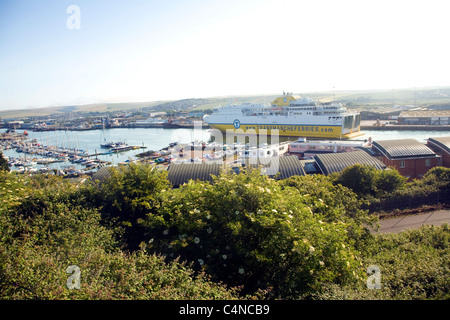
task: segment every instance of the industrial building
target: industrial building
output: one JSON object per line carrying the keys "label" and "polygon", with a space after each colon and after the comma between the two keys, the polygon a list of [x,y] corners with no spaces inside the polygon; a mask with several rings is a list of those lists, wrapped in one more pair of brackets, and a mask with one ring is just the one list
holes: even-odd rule
{"label": "industrial building", "polygon": [[441,165],[445,167],[450,168],[450,136],[448,137],[441,137],[429,138],[427,144],[428,147],[438,154],[441,158]]}
{"label": "industrial building", "polygon": [[364,165],[368,165],[380,170],[384,170],[386,166],[383,162],[374,157],[373,157],[366,152],[362,150],[356,150],[358,151],[338,153],[320,154],[314,156],[314,159],[318,166],[321,174],[328,175],[335,172],[342,172],[346,168],[353,165],[359,164]]}
{"label": "industrial building", "polygon": [[372,145],[372,154],[387,166],[393,167],[399,171],[399,173],[406,177],[411,179],[420,178],[430,169],[436,166],[441,165],[440,158],[436,153],[424,144],[414,139],[402,139],[400,140],[396,140],[374,141]]}
{"label": "industrial building", "polygon": [[427,110],[425,111],[402,111],[398,118],[398,124],[401,125],[450,125],[450,110]]}

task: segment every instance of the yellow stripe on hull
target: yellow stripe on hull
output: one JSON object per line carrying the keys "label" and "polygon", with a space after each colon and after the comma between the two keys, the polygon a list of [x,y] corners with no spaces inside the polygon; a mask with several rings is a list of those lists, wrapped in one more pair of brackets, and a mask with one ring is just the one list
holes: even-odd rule
{"label": "yellow stripe on hull", "polygon": [[262,134],[267,133],[267,135],[271,135],[272,130],[279,130],[279,136],[288,137],[304,137],[327,138],[349,138],[365,134],[359,130],[354,130],[352,133],[342,134],[340,126],[328,126],[310,125],[306,126],[298,125],[241,125],[238,131],[232,124],[210,124],[210,126],[224,132],[228,130],[232,130],[232,132],[247,134],[259,134],[262,129]]}

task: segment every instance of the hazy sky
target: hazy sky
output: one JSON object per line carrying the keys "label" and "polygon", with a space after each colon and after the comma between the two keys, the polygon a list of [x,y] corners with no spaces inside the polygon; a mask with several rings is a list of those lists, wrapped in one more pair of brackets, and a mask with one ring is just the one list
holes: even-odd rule
{"label": "hazy sky", "polygon": [[[449,0],[404,1],[396,0],[357,1],[337,0],[220,0],[141,0],[0,0],[0,110],[21,108],[108,102],[147,101],[249,94],[264,94],[291,91],[296,93],[319,90],[399,88],[441,85],[450,85]],[[71,4],[80,8],[79,30],[67,28],[67,20],[74,22],[72,14],[66,11]]]}

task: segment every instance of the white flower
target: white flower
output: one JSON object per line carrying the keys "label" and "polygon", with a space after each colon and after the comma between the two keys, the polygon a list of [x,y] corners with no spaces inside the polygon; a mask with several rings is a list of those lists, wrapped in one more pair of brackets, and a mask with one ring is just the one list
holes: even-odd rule
{"label": "white flower", "polygon": [[207,230],[208,234],[212,233],[212,229],[209,227]]}
{"label": "white flower", "polygon": [[194,241],[197,245],[200,241],[201,240],[197,237],[196,238],[195,236]]}
{"label": "white flower", "polygon": [[163,231],[163,235],[167,235],[169,232],[169,230],[167,229]]}
{"label": "white flower", "polygon": [[240,273],[238,274],[244,274],[244,269],[243,268],[239,268],[238,272]]}
{"label": "white flower", "polygon": [[211,217],[211,215],[209,214],[205,217],[208,219],[212,218]]}
{"label": "white flower", "polygon": [[202,259],[198,259],[199,264],[202,265],[204,264],[204,261]]}
{"label": "white flower", "polygon": [[231,248],[231,247],[227,245],[225,248],[226,250],[230,250]]}
{"label": "white flower", "polygon": [[225,261],[227,259],[227,255],[223,254],[225,255],[222,255],[222,257]]}
{"label": "white flower", "polygon": [[311,253],[315,251],[315,248],[312,246],[309,247],[309,252]]}
{"label": "white flower", "polygon": [[319,261],[319,264],[322,266],[324,266],[324,262],[323,261]]}
{"label": "white flower", "polygon": [[272,209],[272,212],[277,213],[277,210],[276,209]]}

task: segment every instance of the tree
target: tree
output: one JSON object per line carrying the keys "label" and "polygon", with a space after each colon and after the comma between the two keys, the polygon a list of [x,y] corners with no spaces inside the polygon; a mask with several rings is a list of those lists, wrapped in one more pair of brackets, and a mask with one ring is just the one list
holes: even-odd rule
{"label": "tree", "polygon": [[5,171],[9,172],[10,170],[8,162],[4,157],[2,152],[0,150],[0,169],[1,171]]}
{"label": "tree", "polygon": [[384,193],[391,193],[396,191],[400,189],[404,186],[408,179],[400,174],[397,170],[393,169],[389,169],[387,170],[383,170],[378,172],[376,178],[376,187],[379,192]]}
{"label": "tree", "polygon": [[350,166],[344,169],[341,174],[337,179],[336,182],[351,189],[356,193],[360,195],[372,195],[376,194],[377,190],[377,174],[378,170],[371,166],[356,164],[357,165]]}
{"label": "tree", "polygon": [[344,219],[340,208],[335,208],[308,195],[301,193],[298,189],[281,184],[256,171],[236,174],[230,171],[214,178],[212,183],[191,181],[178,189],[167,192],[156,214],[148,214],[145,220],[148,238],[145,244],[147,249],[163,254],[170,258],[180,257],[184,260],[193,261],[197,270],[205,270],[217,281],[222,281],[232,286],[243,285],[245,293],[251,293],[258,289],[274,288],[272,292],[276,297],[290,298],[318,290],[324,282],[346,283],[357,279],[361,274],[360,264],[357,251],[354,246],[353,232],[349,232],[351,222]]}
{"label": "tree", "polygon": [[124,232],[124,238],[125,244],[129,249],[136,250],[142,240],[142,230],[139,223],[141,219],[145,218],[148,214],[152,214],[160,204],[159,196],[162,191],[172,188],[167,178],[167,172],[163,171],[159,171],[150,165],[145,164],[128,164],[130,165],[110,168],[111,176],[100,184],[94,184],[87,187],[82,191],[87,199],[87,205],[101,208],[101,212],[104,220],[113,224],[118,223],[122,228]]}

